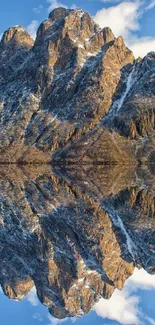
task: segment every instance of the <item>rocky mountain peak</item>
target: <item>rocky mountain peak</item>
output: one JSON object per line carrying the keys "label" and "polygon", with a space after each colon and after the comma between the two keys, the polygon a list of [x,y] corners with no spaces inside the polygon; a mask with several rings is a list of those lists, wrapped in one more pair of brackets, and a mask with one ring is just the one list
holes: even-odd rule
{"label": "rocky mountain peak", "polygon": [[49,19],[53,20],[54,21],[59,20],[57,19],[62,19],[69,15],[69,14],[72,10],[61,7],[57,8],[51,11],[49,15]]}
{"label": "rocky mountain peak", "polygon": [[[109,26],[101,29],[94,21],[90,14],[79,9],[72,10],[57,8],[50,13],[48,18],[39,26],[34,46],[33,41],[25,30],[20,26],[13,27],[4,33],[0,49],[0,82],[2,86],[0,93],[0,126],[1,130],[0,145],[0,160],[38,160],[49,161],[62,159],[66,161],[75,161],[78,151],[79,161],[97,160],[100,151],[100,161],[117,162],[123,161],[136,162],[134,143],[129,141],[128,138],[136,139],[140,136],[151,133],[154,128],[154,81],[155,60],[152,52],[142,60],[135,61],[133,53],[129,50],[121,36],[116,39]],[[148,97],[152,103],[148,107]],[[117,140],[112,136],[115,131]],[[91,143],[90,150],[86,146]],[[93,140],[97,137],[98,141]]]}
{"label": "rocky mountain peak", "polygon": [[25,29],[21,26],[13,26],[15,27],[11,27],[6,31],[4,33],[2,39],[0,43],[0,83],[5,83],[19,67],[23,63],[27,56],[34,43],[34,41]]}
{"label": "rocky mountain peak", "polygon": [[10,27],[7,31],[4,32],[1,42],[1,45],[5,46],[8,45],[12,47],[17,47],[21,46],[32,47],[32,46],[34,42],[33,40],[26,30],[21,26],[17,25],[17,26]]}
{"label": "rocky mountain peak", "polygon": [[58,38],[58,35],[62,37],[63,38],[67,36],[74,44],[77,41],[84,40],[82,41],[87,40],[94,35],[100,30],[99,26],[95,23],[89,13],[85,13],[80,9],[76,9],[74,10],[62,8],[57,8],[52,11],[49,15],[48,19],[43,22],[40,26],[37,33],[37,38],[44,37],[53,37]]}

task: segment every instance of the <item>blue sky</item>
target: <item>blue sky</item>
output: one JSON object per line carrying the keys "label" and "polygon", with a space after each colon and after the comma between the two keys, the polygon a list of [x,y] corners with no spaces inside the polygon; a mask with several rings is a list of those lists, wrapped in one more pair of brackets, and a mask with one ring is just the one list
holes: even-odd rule
{"label": "blue sky", "polygon": [[142,268],[141,270],[135,269],[134,274],[127,280],[122,292],[116,289],[110,300],[101,299],[92,312],[88,315],[86,315],[80,319],[72,319],[58,320],[53,318],[48,312],[47,308],[40,303],[37,297],[34,288],[23,301],[19,302],[10,300],[0,292],[0,299],[1,321],[1,325],[39,325],[62,325],[60,324],[69,325],[111,325],[155,325],[155,311],[154,307],[155,295],[155,275],[149,275]]}
{"label": "blue sky", "polygon": [[15,25],[21,25],[28,29],[29,33],[35,38],[35,33],[40,23],[47,18],[49,10],[61,6],[65,6],[69,8],[80,7],[85,11],[89,11],[94,18],[101,26],[101,27],[110,26],[116,36],[122,35],[124,38],[126,43],[134,52],[136,57],[145,55],[150,51],[155,51],[155,30],[154,26],[155,16],[155,0],[131,0],[127,1],[113,0],[21,0],[23,1],[17,0],[12,1],[6,0],[1,3],[0,20],[0,35],[9,27]]}

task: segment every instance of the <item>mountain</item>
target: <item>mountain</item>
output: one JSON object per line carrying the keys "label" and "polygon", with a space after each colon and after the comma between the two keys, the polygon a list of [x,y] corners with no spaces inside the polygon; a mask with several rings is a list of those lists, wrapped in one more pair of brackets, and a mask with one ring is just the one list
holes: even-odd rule
{"label": "mountain", "polygon": [[35,42],[23,27],[15,26],[8,29],[4,34],[0,43],[0,258],[0,284],[4,292],[10,299],[22,300],[34,286],[40,300],[54,317],[62,319],[66,317],[78,317],[89,312],[101,297],[109,300],[115,288],[122,289],[127,278],[133,273],[135,266],[139,268],[143,267],[150,274],[155,274],[155,171],[154,167],[155,149],[154,115],[155,109],[155,53],[151,52],[144,58],[135,60],[133,54],[125,45],[122,37],[115,37],[109,27],[102,29],[95,23],[89,14],[79,9],[72,10],[59,8],[52,11],[47,19],[39,26]]}
{"label": "mountain", "polygon": [[129,165],[153,161],[154,154],[154,127],[155,93],[154,89],[155,77],[155,53],[150,53],[143,59],[135,60],[133,54],[125,45],[122,37],[115,38],[109,27],[101,29],[93,20],[89,14],[79,9],[74,10],[59,8],[50,13],[48,19],[43,22],[38,29],[35,41],[33,41],[24,28],[20,26],[11,27],[4,34],[0,43],[0,162],[36,162],[71,163],[93,162],[125,164]]}

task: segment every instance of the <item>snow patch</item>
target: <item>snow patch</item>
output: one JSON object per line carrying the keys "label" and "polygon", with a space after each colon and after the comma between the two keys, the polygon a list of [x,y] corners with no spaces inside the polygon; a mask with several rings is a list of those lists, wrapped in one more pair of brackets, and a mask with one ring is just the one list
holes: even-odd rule
{"label": "snow patch", "polygon": [[87,57],[89,57],[95,56],[99,53],[97,52],[93,52],[95,53],[88,52],[87,55]]}
{"label": "snow patch", "polygon": [[81,19],[83,17],[84,13],[80,8],[79,10],[77,10],[78,15]]}
{"label": "snow patch", "polygon": [[78,48],[80,48],[84,49],[84,46],[82,44],[78,44]]}
{"label": "snow patch", "polygon": [[81,278],[77,280],[79,281],[77,282],[81,282],[80,283],[84,281],[85,278]]}
{"label": "snow patch", "polygon": [[14,25],[13,28],[18,28],[20,30],[25,31],[25,30],[22,26],[18,25]]}
{"label": "snow patch", "polygon": [[88,273],[87,274],[97,273],[96,272],[95,270],[90,270],[86,272]]}
{"label": "snow patch", "polygon": [[124,102],[127,96],[135,81],[135,80],[134,76],[133,78],[135,70],[135,66],[133,66],[133,68],[131,72],[128,77],[126,88],[126,89],[124,93],[120,99],[117,105],[118,105],[117,108],[117,113],[123,105]]}
{"label": "snow patch", "polygon": [[135,256],[134,252],[136,249],[136,247],[134,243],[130,237],[125,227],[123,222],[120,217],[116,214],[110,213],[110,218],[111,216],[112,220],[116,226],[120,228],[120,229],[125,236],[126,238],[126,242],[128,250],[131,255],[133,259],[134,260],[135,260]]}
{"label": "snow patch", "polygon": [[78,289],[78,287],[75,283],[71,288],[75,288]]}
{"label": "snow patch", "polygon": [[54,122],[57,117],[57,113],[51,120],[49,123],[50,123],[50,124]]}
{"label": "snow patch", "polygon": [[53,204],[50,204],[50,205],[54,211],[58,211],[57,210]]}
{"label": "snow patch", "polygon": [[135,66],[133,66],[133,68],[131,72],[128,77],[126,85],[126,89],[124,93],[122,95],[120,99],[116,100],[113,104],[111,108],[111,113],[116,113],[120,110],[124,103],[130,91],[136,80],[136,78],[134,76],[135,70]]}
{"label": "snow patch", "polygon": [[76,39],[71,39],[75,44],[78,40],[78,37],[74,38]]}

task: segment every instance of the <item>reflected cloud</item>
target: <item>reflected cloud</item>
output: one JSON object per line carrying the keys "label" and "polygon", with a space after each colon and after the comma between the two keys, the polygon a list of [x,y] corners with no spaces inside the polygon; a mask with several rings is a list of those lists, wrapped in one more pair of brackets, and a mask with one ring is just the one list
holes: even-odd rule
{"label": "reflected cloud", "polygon": [[39,304],[39,300],[38,300],[35,287],[34,286],[30,292],[29,292],[27,296],[27,300],[31,303],[32,306],[38,306]]}
{"label": "reflected cloud", "polygon": [[153,318],[147,317],[145,315],[145,320],[148,321],[149,324],[151,325],[155,325],[155,320],[151,319]]}
{"label": "reflected cloud", "polygon": [[155,325],[155,320],[142,313],[140,306],[140,296],[137,289],[150,290],[155,288],[155,275],[151,275],[147,273],[144,269],[138,270],[136,267],[133,275],[127,280],[125,285],[122,291],[116,289],[112,297],[108,300],[102,298],[96,305],[94,309],[98,316],[119,322],[122,324],[139,325],[146,324]]}
{"label": "reflected cloud", "polygon": [[143,269],[139,270],[136,268],[132,276],[127,280],[126,285],[126,286],[131,288],[132,286],[132,289],[139,289],[137,288],[143,289],[150,290],[155,288],[155,275],[152,275],[148,273]]}
{"label": "reflected cloud", "polygon": [[60,319],[62,320],[52,317],[54,316],[48,315],[48,318],[50,322],[48,325],[58,325],[66,322],[70,320],[73,324],[74,323],[78,320],[77,319],[73,317],[74,318],[68,318],[68,317],[64,319]]}
{"label": "reflected cloud", "polygon": [[94,308],[98,316],[105,318],[106,318],[120,322],[122,324],[129,324],[138,325],[140,324],[139,319],[138,310],[139,298],[136,296],[130,296],[130,292],[125,288],[121,291],[120,292],[117,288],[110,300],[101,299]]}
{"label": "reflected cloud", "polygon": [[50,325],[58,325],[63,323],[67,321],[68,319],[68,318],[60,320],[55,318],[50,315],[48,315],[48,320],[49,318],[50,323],[47,324]]}
{"label": "reflected cloud", "polygon": [[33,319],[35,319],[40,322],[43,322],[43,317],[39,314],[41,313],[36,313],[33,315]]}

